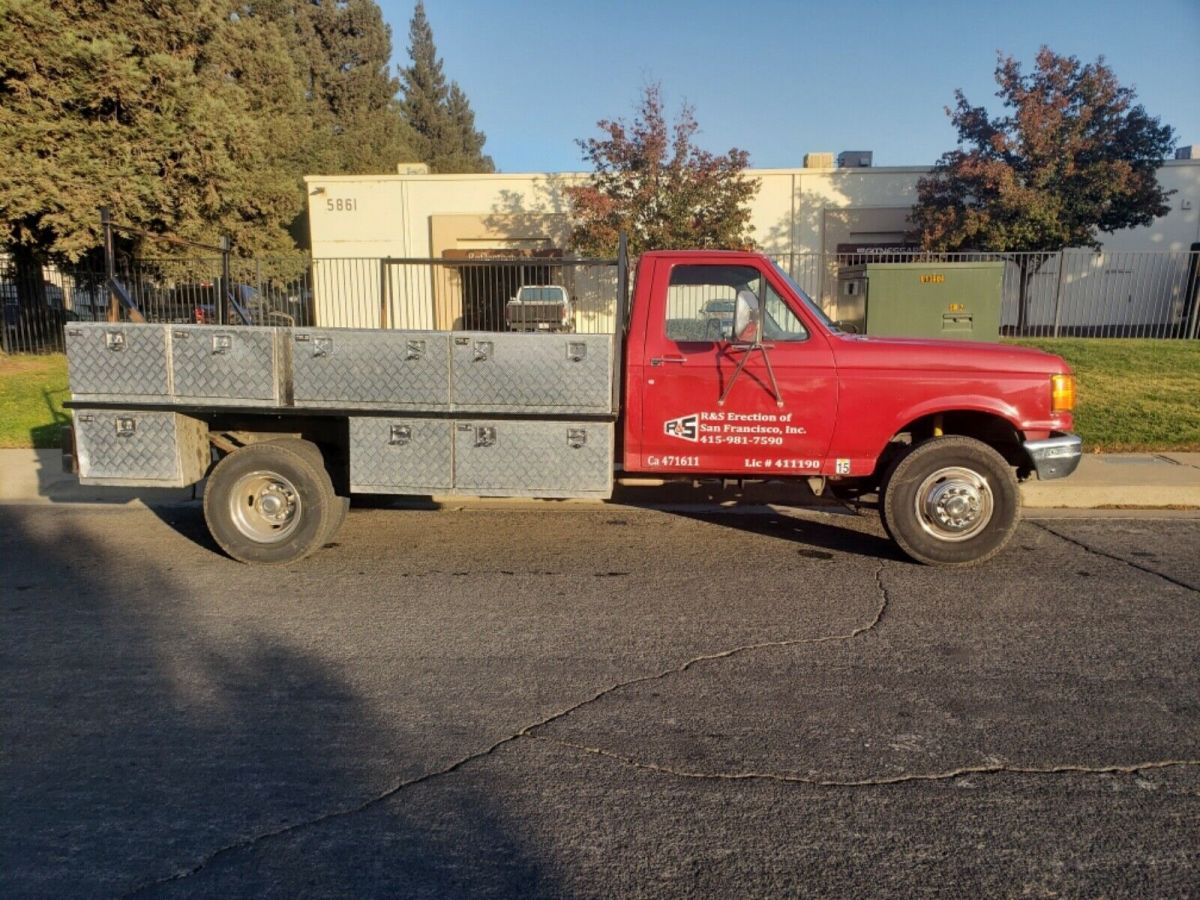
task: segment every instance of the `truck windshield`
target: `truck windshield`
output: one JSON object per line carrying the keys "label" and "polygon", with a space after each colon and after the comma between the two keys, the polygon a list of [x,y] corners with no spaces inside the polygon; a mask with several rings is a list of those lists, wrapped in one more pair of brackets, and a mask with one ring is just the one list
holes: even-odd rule
{"label": "truck windshield", "polygon": [[834,333],[842,331],[807,294],[785,270],[776,262],[772,260],[772,264],[779,275],[807,307],[818,320]]}

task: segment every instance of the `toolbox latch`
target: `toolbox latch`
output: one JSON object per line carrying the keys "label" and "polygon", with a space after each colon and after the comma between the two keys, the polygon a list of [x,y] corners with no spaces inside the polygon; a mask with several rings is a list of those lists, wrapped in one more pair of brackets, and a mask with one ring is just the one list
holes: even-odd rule
{"label": "toolbox latch", "polygon": [[574,362],[579,362],[584,360],[587,355],[587,345],[583,342],[573,341],[567,343],[567,360]]}
{"label": "toolbox latch", "polygon": [[412,433],[411,426],[406,424],[391,424],[389,438],[388,444],[392,446],[407,446],[411,441]]}
{"label": "toolbox latch", "polygon": [[587,445],[587,432],[586,428],[578,427],[572,427],[567,429],[567,444],[572,449],[580,449]]}
{"label": "toolbox latch", "polygon": [[424,340],[408,340],[406,346],[406,350],[405,359],[411,361],[420,360],[425,354],[426,345]]}
{"label": "toolbox latch", "polygon": [[476,341],[474,345],[474,350],[473,359],[477,362],[490,360],[494,353],[494,343],[491,341]]}
{"label": "toolbox latch", "polygon": [[124,350],[126,346],[126,337],[123,331],[111,330],[106,332],[105,339],[105,343],[108,350],[115,352],[119,352]]}
{"label": "toolbox latch", "polygon": [[115,429],[117,437],[129,437],[134,435],[136,431],[136,420],[131,417],[117,417],[115,420]]}
{"label": "toolbox latch", "polygon": [[490,447],[495,445],[497,437],[495,426],[476,426],[475,431],[474,447]]}
{"label": "toolbox latch", "polygon": [[212,354],[225,354],[232,348],[232,335],[226,334],[214,334],[212,338]]}

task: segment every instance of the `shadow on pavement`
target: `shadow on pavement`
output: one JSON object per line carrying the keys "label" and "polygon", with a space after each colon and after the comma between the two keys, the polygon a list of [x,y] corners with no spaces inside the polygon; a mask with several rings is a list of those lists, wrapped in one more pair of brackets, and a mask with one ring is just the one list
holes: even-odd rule
{"label": "shadow on pavement", "polygon": [[719,525],[735,530],[788,541],[800,545],[802,555],[818,558],[822,550],[828,553],[837,552],[883,560],[912,563],[893,542],[886,538],[862,530],[773,511],[759,514],[704,512],[688,512],[675,509],[673,513],[692,519]]}
{"label": "shadow on pavement", "polygon": [[[192,867],[219,848],[338,810],[351,809],[394,785],[446,764],[435,752],[421,757],[409,722],[384,720],[375,709],[387,699],[361,697],[344,675],[352,664],[320,644],[327,624],[309,606],[308,618],[246,609],[246,597],[212,590],[220,577],[190,569],[186,560],[135,559],[116,541],[97,542],[71,517],[26,517],[0,508],[0,621],[4,622],[0,643],[0,739],[4,748],[0,810],[0,894],[7,896],[120,895]],[[521,829],[483,795],[454,799],[426,797],[423,813],[398,800],[382,805],[384,833],[369,832],[370,847],[343,855],[322,842],[337,830],[321,824],[304,832],[310,852],[267,881],[255,863],[288,848],[269,841],[224,875],[260,894],[425,894],[443,896],[497,891],[516,894],[549,891],[542,868],[522,843]],[[202,518],[184,508],[171,524],[203,544]],[[476,847],[490,848],[489,866],[475,864]],[[198,884],[184,879],[173,886],[185,892]]]}

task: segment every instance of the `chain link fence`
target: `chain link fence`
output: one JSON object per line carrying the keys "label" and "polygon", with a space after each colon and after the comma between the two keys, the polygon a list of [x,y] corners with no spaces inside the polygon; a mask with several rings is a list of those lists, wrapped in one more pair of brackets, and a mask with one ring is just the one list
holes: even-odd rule
{"label": "chain link fence", "polygon": [[[551,253],[515,258],[482,251],[456,259],[344,258],[316,259],[300,256],[231,261],[228,283],[224,283],[220,257],[141,259],[119,261],[114,274],[140,315],[150,322],[215,323],[222,317],[231,324],[492,331],[533,330],[613,333],[617,328],[621,275],[616,259],[572,259]],[[1200,251],[1099,253],[1072,250],[1059,253],[954,253],[786,254],[772,257],[827,311],[836,311],[840,269],[866,262],[924,263],[997,261],[1004,262],[1002,331],[1005,335],[1029,337],[1128,337],[1192,340],[1200,336]],[[110,303],[106,271],[80,266],[21,267],[0,257],[0,300],[4,306],[0,344],[5,352],[53,352],[63,349],[63,326],[72,321],[131,317],[128,308]]]}

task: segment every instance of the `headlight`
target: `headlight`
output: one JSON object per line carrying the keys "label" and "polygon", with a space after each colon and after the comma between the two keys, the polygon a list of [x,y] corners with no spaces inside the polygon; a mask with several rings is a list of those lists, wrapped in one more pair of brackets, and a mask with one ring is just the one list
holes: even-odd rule
{"label": "headlight", "polygon": [[1069,374],[1056,374],[1051,376],[1051,412],[1069,412],[1074,409],[1076,401],[1076,385],[1074,376]]}

